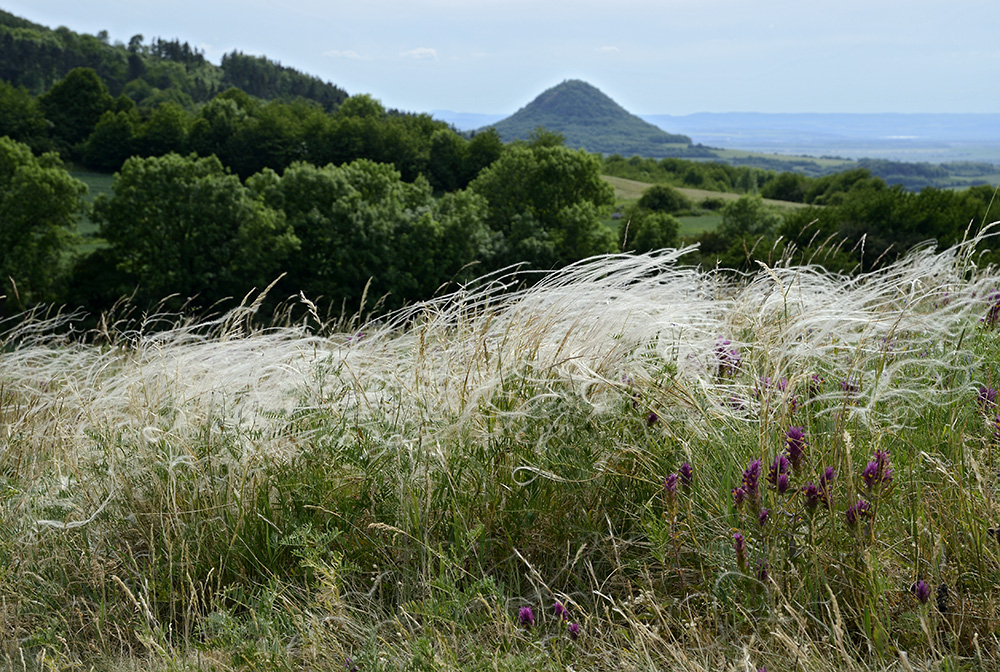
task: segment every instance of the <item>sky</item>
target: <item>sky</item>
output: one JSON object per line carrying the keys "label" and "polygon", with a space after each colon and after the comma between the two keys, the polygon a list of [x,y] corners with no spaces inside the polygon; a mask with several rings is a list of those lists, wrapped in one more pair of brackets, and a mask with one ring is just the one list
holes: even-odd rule
{"label": "sky", "polygon": [[82,34],[107,30],[111,40],[127,43],[134,34],[187,41],[216,63],[231,50],[260,55],[336,84],[351,94],[369,93],[388,107],[415,112],[513,113],[546,89],[572,78],[592,83],[632,113],[681,115],[702,112],[1000,113],[1000,3],[996,0],[837,0],[833,2],[770,0],[363,0],[159,0],[0,0],[0,9],[52,28],[62,25]]}

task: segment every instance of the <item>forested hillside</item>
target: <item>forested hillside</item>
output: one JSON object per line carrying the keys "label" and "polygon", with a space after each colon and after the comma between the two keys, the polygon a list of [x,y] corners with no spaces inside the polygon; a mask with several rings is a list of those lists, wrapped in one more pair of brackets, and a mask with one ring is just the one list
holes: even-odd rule
{"label": "forested hillside", "polygon": [[594,86],[579,80],[568,80],[547,90],[513,115],[490,126],[498,131],[505,141],[526,139],[539,127],[562,135],[569,146],[596,153],[653,156],[713,156],[710,152],[691,146],[690,137],[668,133],[628,112]]}
{"label": "forested hillside", "polygon": [[128,44],[110,43],[105,31],[95,36],[77,33],[65,27],[50,29],[0,10],[0,78],[39,96],[77,67],[92,68],[104,82],[112,96],[126,95],[141,107],[152,107],[165,102],[175,102],[188,109],[233,86],[262,99],[302,97],[317,102],[330,112],[347,98],[347,93],[339,87],[261,57],[249,56],[236,51],[224,56],[220,66],[210,63],[199,50],[177,40],[147,39],[141,34],[133,35]]}

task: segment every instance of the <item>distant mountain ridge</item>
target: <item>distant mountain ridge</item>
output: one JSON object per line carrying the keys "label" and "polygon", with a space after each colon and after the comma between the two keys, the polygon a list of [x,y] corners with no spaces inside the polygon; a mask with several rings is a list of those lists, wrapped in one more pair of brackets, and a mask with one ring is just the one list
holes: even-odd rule
{"label": "distant mountain ridge", "polygon": [[569,147],[584,149],[589,152],[606,154],[639,155],[656,158],[686,154],[692,140],[686,135],[670,133],[630,113],[594,86],[580,80],[568,80],[543,92],[527,105],[505,119],[488,126],[497,130],[505,142],[528,138],[539,127],[561,134]]}

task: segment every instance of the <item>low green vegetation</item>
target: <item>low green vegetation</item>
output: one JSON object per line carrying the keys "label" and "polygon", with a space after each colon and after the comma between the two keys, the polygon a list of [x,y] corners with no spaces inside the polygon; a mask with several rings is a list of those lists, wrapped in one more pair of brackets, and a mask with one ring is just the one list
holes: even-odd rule
{"label": "low green vegetation", "polygon": [[6,437],[0,458],[1,660],[14,669],[702,670],[731,669],[805,670],[992,669],[1000,659],[996,608],[1000,575],[997,498],[1000,277],[975,265],[974,242],[936,254],[925,248],[880,271],[851,279],[781,262],[740,280],[679,266],[680,253],[599,257],[512,293],[513,276],[372,321],[325,325],[312,320],[262,329],[252,327],[256,303],[201,324],[123,313],[83,339],[67,340],[71,318],[35,318],[9,327],[0,346],[0,415]]}

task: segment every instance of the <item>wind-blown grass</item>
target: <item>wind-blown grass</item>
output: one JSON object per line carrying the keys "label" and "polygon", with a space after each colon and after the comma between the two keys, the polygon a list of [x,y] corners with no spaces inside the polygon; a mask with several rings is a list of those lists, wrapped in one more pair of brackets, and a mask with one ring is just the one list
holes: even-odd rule
{"label": "wind-blown grass", "polygon": [[[997,580],[995,407],[976,404],[977,388],[997,386],[997,333],[983,319],[1000,277],[974,264],[975,240],[940,253],[926,246],[879,272],[849,278],[782,264],[739,279],[682,266],[684,250],[591,258],[521,287],[522,276],[499,274],[460,291],[347,329],[308,320],[273,328],[254,327],[254,304],[210,322],[110,326],[86,339],[65,336],[72,317],[27,320],[5,332],[0,355],[0,639],[8,664],[56,668],[141,660],[145,666],[291,667],[386,669],[538,669],[828,669],[882,669],[997,662]],[[806,445],[781,489],[765,480],[792,427],[800,427]],[[749,461],[763,465],[757,499],[734,506]],[[892,479],[861,475],[878,450],[890,456]],[[803,488],[819,485],[826,466],[836,474],[817,507]],[[693,466],[693,482],[663,486],[685,461]],[[935,591],[926,605],[910,588],[920,580]],[[861,499],[868,507],[852,527],[845,512]],[[746,545],[738,559],[732,537],[738,531]]]}

